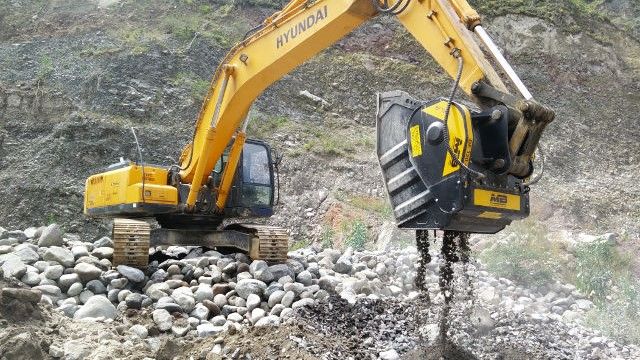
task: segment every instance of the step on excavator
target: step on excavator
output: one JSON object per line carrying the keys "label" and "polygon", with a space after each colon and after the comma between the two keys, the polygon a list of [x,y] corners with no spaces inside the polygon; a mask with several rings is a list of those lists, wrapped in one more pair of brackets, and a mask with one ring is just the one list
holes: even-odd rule
{"label": "step on excavator", "polygon": [[[215,71],[208,93],[195,123],[192,139],[184,148],[176,165],[161,166],[144,163],[139,144],[137,161],[122,161],[87,179],[83,210],[87,216],[113,218],[114,263],[143,267],[148,264],[149,246],[188,245],[245,251],[252,258],[275,262],[286,261],[288,245],[287,231],[277,227],[245,223],[241,220],[272,216],[274,209],[278,159],[266,142],[247,138],[248,112],[255,99],[270,85],[368,20],[383,15],[394,16],[454,80],[451,92],[440,98],[424,101],[399,90],[378,94],[376,115],[377,137],[376,151],[389,200],[398,228],[416,230],[416,239],[421,252],[420,269],[429,261],[428,247],[430,230],[443,230],[447,249],[455,242],[465,249],[468,233],[496,233],[512,222],[529,215],[529,187],[539,179],[540,171],[534,176],[534,156],[543,130],[554,119],[554,111],[535,100],[484,29],[479,14],[464,0],[367,0],[293,0],[251,30],[229,51]],[[458,91],[466,93],[476,105],[471,108],[454,100]],[[232,225],[221,226],[228,219],[240,220]]]}

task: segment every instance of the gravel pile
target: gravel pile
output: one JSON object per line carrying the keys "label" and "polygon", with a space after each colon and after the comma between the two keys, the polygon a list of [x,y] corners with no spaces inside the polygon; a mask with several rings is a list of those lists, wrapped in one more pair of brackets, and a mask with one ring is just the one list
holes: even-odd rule
{"label": "gravel pile", "polygon": [[[178,337],[205,337],[237,333],[248,327],[256,328],[300,323],[328,336],[339,336],[345,340],[327,351],[337,358],[345,354],[358,358],[375,358],[392,359],[438,343],[438,323],[443,300],[438,284],[439,256],[434,253],[426,275],[430,301],[413,290],[413,279],[418,257],[415,248],[380,252],[305,248],[291,253],[286,264],[270,265],[263,261],[252,261],[244,254],[223,254],[198,248],[174,247],[156,251],[151,258],[166,259],[152,261],[146,271],[126,266],[112,268],[111,259],[113,252],[111,239],[104,237],[94,242],[85,242],[75,236],[64,235],[56,224],[47,227],[8,231],[0,228],[0,275],[8,280],[21,282],[32,290],[2,292],[3,303],[47,304],[74,320],[111,322],[136,312],[148,317],[148,323],[131,325],[126,331],[140,340],[163,334]],[[451,312],[449,341],[483,359],[504,352],[505,344],[514,344],[514,351],[542,358],[631,358],[639,354],[635,346],[623,346],[581,326],[584,313],[594,305],[570,285],[558,284],[535,291],[518,286],[507,279],[498,279],[470,264],[466,267],[456,264],[455,303]],[[328,350],[309,344],[309,352],[319,356]]]}

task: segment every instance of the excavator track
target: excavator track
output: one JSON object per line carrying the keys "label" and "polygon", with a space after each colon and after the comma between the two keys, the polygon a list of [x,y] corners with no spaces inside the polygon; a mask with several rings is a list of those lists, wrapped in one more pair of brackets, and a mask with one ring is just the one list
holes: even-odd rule
{"label": "excavator track", "polygon": [[150,241],[151,229],[149,224],[145,221],[122,218],[118,218],[113,220],[113,231],[112,236],[114,244],[113,266],[124,265],[139,267],[146,267],[148,263]]}
{"label": "excavator track", "polygon": [[281,263],[287,260],[288,245],[289,237],[287,231],[282,228],[272,226],[248,224],[242,224],[241,227],[248,229],[253,230],[254,234],[250,248],[249,255],[252,259],[259,260],[263,260],[270,263]]}

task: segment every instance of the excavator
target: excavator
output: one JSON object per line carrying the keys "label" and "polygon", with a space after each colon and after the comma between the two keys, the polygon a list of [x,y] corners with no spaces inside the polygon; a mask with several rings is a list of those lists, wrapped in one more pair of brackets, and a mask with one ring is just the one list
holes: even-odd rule
{"label": "excavator", "polygon": [[[535,100],[483,27],[479,14],[464,0],[349,0],[293,0],[251,30],[229,51],[215,71],[208,93],[196,120],[192,139],[183,149],[176,165],[160,166],[145,163],[138,145],[138,161],[121,161],[86,179],[84,214],[113,219],[114,263],[143,267],[147,265],[150,246],[188,245],[245,251],[252,258],[275,262],[287,261],[288,232],[278,227],[239,222],[222,226],[226,220],[263,218],[273,215],[278,158],[266,142],[247,138],[248,113],[253,102],[267,87],[319,52],[336,42],[370,19],[383,15],[394,16],[453,79],[452,91],[441,98],[424,101],[398,90],[378,94],[376,119],[377,135],[376,151],[389,202],[398,228],[415,230],[419,248],[428,247],[428,235],[431,230],[444,231],[444,246],[451,246],[452,239],[474,233],[496,233],[512,222],[529,216],[529,187],[539,179],[540,171],[534,175],[534,158],[542,156],[538,144],[544,129],[554,118],[554,111]],[[458,91],[464,92],[476,105],[470,107],[454,100]],[[421,268],[428,261],[422,258]]]}

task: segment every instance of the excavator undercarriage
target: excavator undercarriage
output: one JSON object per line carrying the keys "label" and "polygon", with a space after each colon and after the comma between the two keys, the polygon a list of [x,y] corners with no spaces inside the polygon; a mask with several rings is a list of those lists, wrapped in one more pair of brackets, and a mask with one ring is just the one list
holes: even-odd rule
{"label": "excavator undercarriage", "polygon": [[124,264],[133,266],[142,267],[147,266],[150,247],[161,246],[194,246],[203,247],[225,251],[239,251],[247,253],[251,258],[264,260],[270,263],[278,263],[286,261],[288,248],[288,234],[286,230],[278,227],[252,224],[233,224],[221,230],[183,230],[158,228],[152,230],[149,220],[139,219],[117,218],[113,221],[112,237],[114,242],[114,252],[113,261],[114,265]]}

